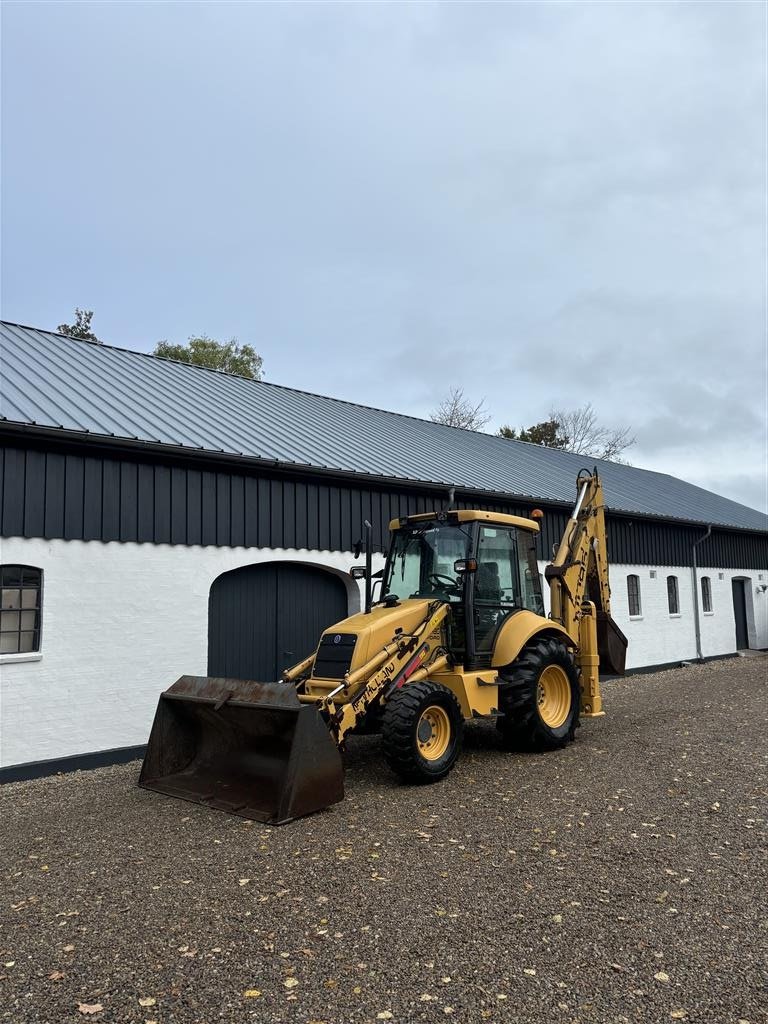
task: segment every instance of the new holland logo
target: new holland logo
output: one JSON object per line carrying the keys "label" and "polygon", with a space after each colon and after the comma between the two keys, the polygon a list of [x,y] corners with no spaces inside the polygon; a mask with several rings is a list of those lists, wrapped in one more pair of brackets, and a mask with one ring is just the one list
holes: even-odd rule
{"label": "new holland logo", "polygon": [[341,643],[341,635],[337,634],[333,637],[333,642],[336,646],[337,645]]}

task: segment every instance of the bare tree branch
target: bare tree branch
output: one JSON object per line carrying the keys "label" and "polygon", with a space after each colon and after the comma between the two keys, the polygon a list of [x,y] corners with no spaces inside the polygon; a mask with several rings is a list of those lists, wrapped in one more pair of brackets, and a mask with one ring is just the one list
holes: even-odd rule
{"label": "bare tree branch", "polygon": [[562,434],[568,437],[567,450],[590,457],[614,461],[623,461],[620,457],[624,451],[636,443],[636,437],[631,434],[630,428],[622,427],[613,428],[604,426],[598,422],[597,415],[591,404],[588,403],[574,410],[552,410],[549,419],[558,423]]}
{"label": "bare tree branch", "polygon": [[491,417],[486,408],[484,398],[475,404],[465,396],[462,387],[452,387],[439,406],[430,413],[430,419],[435,422],[466,429],[479,431],[488,423]]}

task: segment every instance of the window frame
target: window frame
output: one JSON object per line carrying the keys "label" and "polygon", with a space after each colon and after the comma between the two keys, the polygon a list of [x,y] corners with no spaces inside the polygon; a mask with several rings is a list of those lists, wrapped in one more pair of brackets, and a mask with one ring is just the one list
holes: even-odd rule
{"label": "window frame", "polygon": [[707,575],[701,577],[701,593],[702,609],[704,614],[714,614],[712,596],[712,590],[711,577]]}
{"label": "window frame", "polygon": [[[627,593],[629,617],[632,619],[637,619],[642,618],[642,600],[639,574],[633,573],[627,575]],[[633,611],[633,596],[636,603],[636,611]],[[632,585],[634,582],[635,594],[632,593]]]}
{"label": "window frame", "polygon": [[[0,650],[0,662],[39,660],[42,656],[43,624],[43,603],[44,573],[42,568],[24,563],[9,562],[0,564],[0,598],[5,590],[19,590],[19,608],[8,607],[4,608],[0,600],[0,636],[16,634],[17,645],[15,650]],[[13,629],[3,629],[3,617],[18,613],[18,626]],[[22,629],[22,617],[25,612],[34,612],[35,616],[33,629]],[[37,596],[33,607],[25,607],[23,591],[36,590]],[[21,646],[22,634],[31,633],[33,637],[33,647],[24,651]],[[6,573],[11,570],[17,570],[19,574],[19,583],[6,582]]]}
{"label": "window frame", "polygon": [[680,610],[679,581],[677,576],[671,574],[666,577],[667,590],[668,610],[670,617],[680,617]]}

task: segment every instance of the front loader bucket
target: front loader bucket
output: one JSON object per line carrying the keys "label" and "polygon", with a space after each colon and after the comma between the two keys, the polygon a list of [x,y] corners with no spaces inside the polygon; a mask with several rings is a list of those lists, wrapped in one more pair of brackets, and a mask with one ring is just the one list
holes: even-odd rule
{"label": "front loader bucket", "polygon": [[601,672],[623,675],[625,671],[626,655],[628,640],[610,615],[598,609],[596,619],[596,624],[599,660]]}
{"label": "front loader bucket", "polygon": [[293,685],[206,677],[183,676],[161,695],[139,779],[141,787],[267,823],[278,825],[326,807],[343,799],[343,772],[339,750],[315,706],[300,703]]}

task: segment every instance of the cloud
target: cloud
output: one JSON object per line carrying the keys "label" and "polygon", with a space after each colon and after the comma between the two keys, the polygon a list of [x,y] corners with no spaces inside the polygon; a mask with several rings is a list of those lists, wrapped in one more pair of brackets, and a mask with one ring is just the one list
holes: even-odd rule
{"label": "cloud", "polygon": [[528,424],[544,418],[552,407],[592,403],[606,422],[631,426],[639,438],[631,460],[696,481],[713,480],[735,499],[757,501],[765,475],[766,12],[759,4],[610,4],[202,5],[10,5],[5,13],[3,296],[6,317],[54,327],[78,305],[96,309],[96,332],[112,342],[143,348],[203,331],[256,344],[270,380],[425,416],[453,383],[487,402],[495,423]]}

